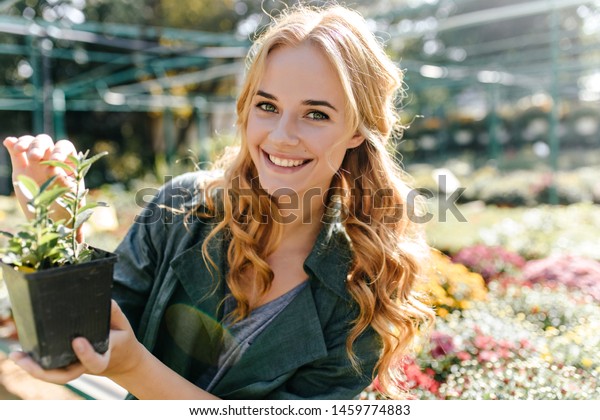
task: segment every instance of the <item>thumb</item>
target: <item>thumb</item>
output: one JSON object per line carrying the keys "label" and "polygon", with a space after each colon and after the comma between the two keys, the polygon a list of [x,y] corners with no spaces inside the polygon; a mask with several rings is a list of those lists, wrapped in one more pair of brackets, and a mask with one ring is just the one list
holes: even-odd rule
{"label": "thumb", "polygon": [[82,337],[77,337],[72,342],[72,347],[81,364],[85,367],[86,371],[92,374],[100,374],[108,368],[110,357],[110,350],[103,354],[98,354],[88,340]]}
{"label": "thumb", "polygon": [[115,300],[111,300],[111,318],[110,325],[111,329],[120,330],[124,330],[131,329],[130,323],[118,305]]}

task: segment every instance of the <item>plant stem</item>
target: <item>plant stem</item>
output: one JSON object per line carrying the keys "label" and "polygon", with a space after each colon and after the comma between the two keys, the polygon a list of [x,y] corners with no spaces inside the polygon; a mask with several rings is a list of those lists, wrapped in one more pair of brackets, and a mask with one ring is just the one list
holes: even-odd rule
{"label": "plant stem", "polygon": [[72,203],[73,221],[73,229],[71,233],[71,244],[73,252],[74,258],[74,263],[78,262],[79,256],[76,237],[77,237],[76,229],[76,225],[79,207],[78,208],[80,189],[81,179],[80,181],[81,172],[79,166],[75,170],[76,187],[75,198]]}

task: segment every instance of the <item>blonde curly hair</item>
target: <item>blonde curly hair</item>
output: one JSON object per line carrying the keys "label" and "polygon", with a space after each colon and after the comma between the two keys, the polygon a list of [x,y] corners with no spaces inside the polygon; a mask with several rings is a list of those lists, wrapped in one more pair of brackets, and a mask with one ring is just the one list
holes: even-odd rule
{"label": "blonde curly hair", "polygon": [[[227,254],[230,270],[226,280],[238,304],[234,314],[238,319],[247,316],[252,309],[248,297],[244,294],[238,274],[252,268],[260,292],[267,293],[273,279],[273,273],[266,261],[267,257],[277,249],[282,237],[282,225],[274,222],[277,211],[277,203],[253,182],[258,175],[246,144],[245,131],[252,102],[265,69],[267,56],[277,46],[296,46],[309,41],[326,55],[338,73],[346,98],[346,111],[352,128],[366,138],[359,147],[348,150],[341,166],[332,181],[328,199],[341,203],[340,222],[344,227],[353,248],[353,264],[347,278],[347,288],[360,309],[346,342],[348,355],[354,366],[358,367],[352,349],[353,342],[370,326],[381,336],[382,350],[376,369],[383,392],[391,397],[400,397],[404,390],[398,388],[400,376],[399,365],[419,327],[433,319],[433,311],[416,296],[412,288],[419,277],[420,269],[429,252],[419,225],[411,221],[414,210],[410,197],[411,190],[403,179],[404,174],[388,149],[391,135],[399,127],[395,102],[403,93],[402,73],[390,59],[359,13],[337,5],[321,8],[303,6],[291,8],[281,13],[255,42],[248,57],[246,78],[237,102],[237,124],[241,141],[239,154],[220,163],[227,168],[222,178],[208,185],[205,194],[209,211],[216,211],[215,191],[220,189],[224,216],[204,242],[204,258],[211,263],[206,244],[220,231],[227,230],[231,240]],[[252,194],[240,194],[242,190]]]}

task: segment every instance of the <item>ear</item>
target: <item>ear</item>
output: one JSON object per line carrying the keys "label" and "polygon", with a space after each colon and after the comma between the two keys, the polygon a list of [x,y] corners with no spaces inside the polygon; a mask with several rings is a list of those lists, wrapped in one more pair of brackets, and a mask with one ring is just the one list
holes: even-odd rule
{"label": "ear", "polygon": [[361,145],[365,139],[365,138],[361,133],[357,131],[350,140],[348,144],[347,149],[350,149],[355,148]]}

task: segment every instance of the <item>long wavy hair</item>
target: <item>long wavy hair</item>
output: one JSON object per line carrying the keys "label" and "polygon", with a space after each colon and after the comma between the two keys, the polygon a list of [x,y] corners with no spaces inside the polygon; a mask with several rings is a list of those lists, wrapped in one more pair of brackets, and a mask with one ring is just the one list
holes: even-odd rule
{"label": "long wavy hair", "polygon": [[[305,6],[291,8],[281,13],[255,42],[248,56],[246,77],[237,102],[237,123],[241,144],[238,154],[224,159],[221,163],[225,168],[223,177],[205,186],[206,209],[210,212],[223,211],[223,217],[205,240],[203,250],[205,261],[216,269],[208,253],[208,242],[223,230],[230,240],[227,256],[230,269],[225,279],[238,304],[234,314],[237,319],[245,318],[253,308],[243,290],[239,274],[251,269],[260,294],[268,291],[274,276],[265,259],[277,249],[282,237],[282,225],[276,222],[277,204],[256,182],[258,175],[247,146],[245,133],[253,97],[257,91],[269,52],[280,46],[296,46],[307,41],[321,49],[338,73],[346,98],[346,110],[353,132],[359,131],[365,139],[361,145],[347,151],[340,168],[333,178],[328,199],[336,199],[342,210],[339,220],[344,227],[352,246],[353,262],[347,278],[347,289],[359,306],[359,314],[353,323],[346,342],[348,356],[357,370],[359,365],[352,350],[353,342],[370,326],[378,333],[382,343],[382,351],[376,369],[381,387],[389,397],[402,396],[400,363],[419,328],[433,319],[433,312],[413,293],[413,286],[419,277],[420,269],[429,253],[419,226],[410,220],[415,212],[408,185],[403,181],[404,174],[388,149],[391,135],[399,126],[395,102],[403,94],[402,73],[390,59],[358,13],[337,5],[318,9]],[[216,203],[216,190],[223,203]]]}

